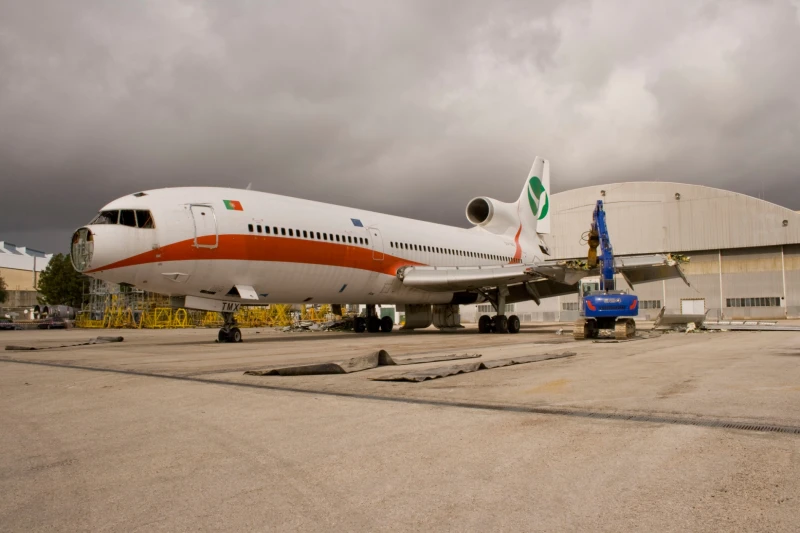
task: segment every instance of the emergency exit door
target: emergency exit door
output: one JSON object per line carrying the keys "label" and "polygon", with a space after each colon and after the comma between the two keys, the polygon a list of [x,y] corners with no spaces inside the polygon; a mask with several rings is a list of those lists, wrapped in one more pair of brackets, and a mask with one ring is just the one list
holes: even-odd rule
{"label": "emergency exit door", "polygon": [[370,239],[370,243],[372,248],[373,254],[373,259],[382,261],[384,258],[384,245],[381,233],[376,227],[371,227],[367,229]]}

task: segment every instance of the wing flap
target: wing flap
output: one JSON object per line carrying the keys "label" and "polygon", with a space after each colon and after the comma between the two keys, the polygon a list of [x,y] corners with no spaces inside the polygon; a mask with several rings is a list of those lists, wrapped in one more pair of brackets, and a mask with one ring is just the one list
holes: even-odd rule
{"label": "wing flap", "polygon": [[678,260],[674,259],[670,255],[654,254],[655,255],[620,257],[615,258],[615,268],[625,279],[631,286],[642,283],[681,278],[688,286],[690,284],[681,268]]}

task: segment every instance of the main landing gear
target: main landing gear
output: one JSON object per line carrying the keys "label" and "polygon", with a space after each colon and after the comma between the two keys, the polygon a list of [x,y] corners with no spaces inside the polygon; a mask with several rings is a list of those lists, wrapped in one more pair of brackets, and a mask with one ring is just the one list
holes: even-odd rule
{"label": "main landing gear", "polygon": [[492,317],[487,315],[483,315],[479,318],[478,327],[480,333],[518,333],[520,330],[520,321],[517,315],[505,316],[505,310],[506,306],[505,302],[508,291],[506,287],[498,287],[495,298],[486,295],[496,312],[496,316]]}
{"label": "main landing gear", "polygon": [[392,331],[394,325],[394,321],[390,316],[378,317],[376,307],[373,303],[366,306],[367,316],[365,317],[357,316],[354,320],[354,331],[357,333],[362,333],[365,331],[372,333],[381,332],[388,333]]}
{"label": "main landing gear", "polygon": [[232,312],[223,312],[224,325],[220,330],[218,334],[218,342],[223,343],[237,343],[242,342],[242,334],[240,329],[236,325],[236,321]]}

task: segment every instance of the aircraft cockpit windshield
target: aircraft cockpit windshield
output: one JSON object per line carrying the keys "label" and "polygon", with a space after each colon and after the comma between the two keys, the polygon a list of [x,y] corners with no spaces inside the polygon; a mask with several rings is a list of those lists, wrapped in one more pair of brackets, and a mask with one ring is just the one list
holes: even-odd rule
{"label": "aircraft cockpit windshield", "polygon": [[107,211],[101,211],[90,223],[90,225],[122,225],[139,228],[148,229],[153,229],[155,226],[152,214],[147,210],[109,210]]}

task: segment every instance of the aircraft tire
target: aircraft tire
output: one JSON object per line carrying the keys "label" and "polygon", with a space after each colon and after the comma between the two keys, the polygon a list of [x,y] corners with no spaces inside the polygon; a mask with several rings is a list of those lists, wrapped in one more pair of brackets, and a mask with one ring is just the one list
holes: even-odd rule
{"label": "aircraft tire", "polygon": [[482,315],[479,319],[478,324],[478,328],[480,333],[492,333],[492,322],[491,318],[487,315]]}
{"label": "aircraft tire", "polygon": [[514,334],[519,332],[521,326],[519,317],[516,315],[511,315],[508,319],[507,323],[508,333]]}
{"label": "aircraft tire", "polygon": [[218,342],[220,343],[224,343],[228,342],[228,336],[227,332],[223,329],[220,329],[218,333]]}
{"label": "aircraft tire", "polygon": [[354,318],[354,333],[363,333],[367,328],[367,323],[365,318],[359,316]]}
{"label": "aircraft tire", "polygon": [[392,331],[394,324],[393,319],[389,316],[383,316],[380,321],[380,328],[381,332],[388,333]]}
{"label": "aircraft tire", "polygon": [[498,316],[500,315],[494,317],[493,324],[493,329],[495,333],[508,333],[508,320],[506,316]]}
{"label": "aircraft tire", "polygon": [[367,331],[371,333],[375,333],[380,331],[381,327],[381,322],[379,318],[375,316],[371,316],[367,318]]}
{"label": "aircraft tire", "polygon": [[231,328],[228,334],[228,342],[238,343],[242,342],[242,334],[239,328],[233,327],[235,328]]}

